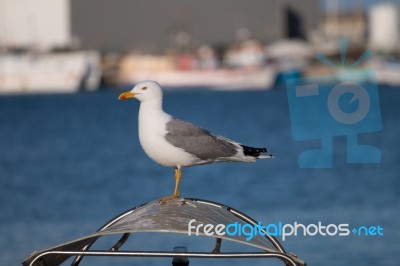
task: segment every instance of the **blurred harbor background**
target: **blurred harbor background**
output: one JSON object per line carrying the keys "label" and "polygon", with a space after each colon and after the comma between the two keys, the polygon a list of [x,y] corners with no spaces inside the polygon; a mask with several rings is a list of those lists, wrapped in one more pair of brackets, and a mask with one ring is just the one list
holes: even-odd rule
{"label": "blurred harbor background", "polygon": [[[187,89],[199,86],[215,89],[233,90],[238,89],[271,89],[289,77],[329,75],[337,75],[340,80],[340,73],[347,69],[369,48],[375,54],[356,68],[372,68],[376,71],[378,83],[396,86],[400,84],[399,37],[399,10],[397,1],[376,1],[356,0],[350,1],[330,0],[321,1],[315,0],[297,1],[293,0],[253,1],[249,3],[241,1],[214,1],[191,2],[176,0],[165,2],[120,0],[116,3],[105,0],[37,0],[33,1],[19,0],[1,0],[0,5],[0,94],[39,92],[70,92],[129,85],[145,79],[156,79],[164,86]],[[348,41],[346,60],[343,65],[340,58],[339,38]],[[336,68],[316,60],[316,53],[322,53],[333,62]]]}
{"label": "blurred harbor background", "polygon": [[[138,102],[117,102],[120,90],[144,79],[155,79],[166,87],[165,108],[167,112],[223,135],[249,145],[266,146],[276,158],[251,164],[224,163],[184,169],[181,191],[185,197],[204,198],[226,204],[244,212],[263,223],[347,223],[353,226],[383,226],[384,237],[361,236],[337,237],[291,237],[281,244],[312,265],[396,265],[400,253],[398,212],[400,208],[399,160],[400,126],[399,119],[400,75],[399,16],[398,1],[260,0],[245,1],[227,0],[214,1],[96,0],[0,0],[0,201],[0,265],[16,265],[31,253],[93,232],[111,218],[128,209],[171,193],[173,185],[172,171],[153,162],[142,152],[137,135],[137,120]],[[378,147],[382,153],[382,162],[377,164],[347,164],[346,159],[346,137],[334,137],[333,167],[328,169],[302,169],[298,167],[297,155],[311,147],[319,147],[319,140],[299,142],[293,141],[285,82],[287,78],[316,77],[327,75],[339,81],[348,77],[342,74],[356,73],[355,69],[371,69],[377,74],[383,131],[360,134],[358,141]],[[175,245],[186,245],[189,251],[206,250],[212,243],[198,243],[192,239],[176,237],[169,239],[146,234],[146,238],[132,237],[132,249],[172,250]],[[170,259],[99,260],[91,258],[81,265],[171,265]],[[278,261],[247,260],[229,261],[205,261],[215,265],[281,265]],[[355,68],[351,66],[368,48],[374,54]],[[347,39],[346,61],[342,64],[340,39]],[[315,59],[318,53],[325,54],[334,67]],[[205,265],[203,260],[193,260],[190,265]]]}

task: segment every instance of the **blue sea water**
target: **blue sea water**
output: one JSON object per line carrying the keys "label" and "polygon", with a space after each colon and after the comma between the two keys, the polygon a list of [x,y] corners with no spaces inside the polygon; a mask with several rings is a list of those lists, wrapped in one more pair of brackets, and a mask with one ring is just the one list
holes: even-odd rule
{"label": "blue sea water", "polygon": [[[286,90],[254,92],[218,92],[206,90],[166,91],[164,107],[167,112],[220,134],[248,145],[267,147],[276,159],[259,161],[254,164],[228,163],[200,166],[184,169],[181,190],[183,196],[201,198],[219,202],[240,210],[262,223],[312,223],[335,224],[346,223],[352,226],[383,226],[383,236],[292,236],[281,242],[287,251],[292,251],[312,265],[397,265],[400,255],[400,148],[400,90],[396,88],[379,88],[383,127],[382,131],[360,135],[360,142],[378,147],[382,152],[382,162],[377,164],[346,164],[346,137],[334,137],[334,161],[332,169],[303,169],[298,167],[297,158],[302,151],[319,145],[317,141],[295,142],[292,137]],[[173,189],[173,170],[160,166],[149,159],[140,147],[137,132],[137,115],[139,104],[134,101],[117,102],[118,90],[63,95],[0,96],[0,265],[17,265],[30,253],[92,233],[111,218],[128,209],[171,193]],[[205,247],[185,239],[156,237],[152,235],[136,243],[136,249],[143,250],[148,246],[155,250],[172,250],[174,246],[186,245],[190,251],[211,250],[212,245]],[[170,265],[170,259],[87,259],[82,265]],[[274,260],[239,260],[238,265],[283,265]],[[213,265],[232,265],[231,261],[220,260]],[[190,265],[205,265],[202,260],[193,260]]]}

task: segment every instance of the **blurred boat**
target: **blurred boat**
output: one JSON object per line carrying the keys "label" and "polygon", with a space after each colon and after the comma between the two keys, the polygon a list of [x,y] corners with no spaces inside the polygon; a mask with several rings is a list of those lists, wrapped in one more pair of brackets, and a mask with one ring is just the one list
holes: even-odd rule
{"label": "blurred boat", "polygon": [[0,94],[46,93],[56,93],[75,92],[79,90],[93,90],[97,89],[100,83],[101,76],[100,55],[98,52],[90,51],[79,51],[77,52],[71,52],[48,54],[9,54],[0,56]]}
{"label": "blurred boat", "polygon": [[[165,56],[153,55],[139,55],[131,54],[124,57],[121,61],[118,83],[124,85],[131,85],[144,80],[155,80],[165,87],[183,88],[194,87],[207,87],[211,89],[222,90],[238,90],[245,89],[262,90],[272,88],[275,82],[276,74],[275,66],[252,66],[240,68],[230,67],[232,68],[211,68],[201,69],[196,64],[196,59],[192,56],[186,57],[179,63],[180,59],[175,56],[163,55]],[[184,66],[181,64],[184,60]]]}
{"label": "blurred boat", "polygon": [[309,63],[311,59],[315,53],[314,49],[312,45],[304,41],[295,39],[291,40],[283,39],[284,40],[279,40],[267,46],[266,51],[267,56],[276,66],[277,72],[276,85],[284,85],[288,79],[300,79],[304,74],[305,70],[309,67]]}
{"label": "blurred boat", "polygon": [[322,82],[330,82],[347,81],[349,80],[360,83],[371,82],[381,85],[386,85],[396,87],[400,86],[400,60],[377,56],[372,58],[365,64],[361,67],[356,68],[349,66],[345,67],[341,66],[336,68],[322,65],[317,65],[312,68],[309,68],[306,73],[306,77],[317,78]]}
{"label": "blurred boat", "polygon": [[376,74],[376,81],[378,84],[382,84],[392,86],[400,86],[400,61],[395,59],[392,59],[375,57],[369,61],[369,66],[372,70],[373,69]]}
{"label": "blurred boat", "polygon": [[183,88],[186,87],[207,87],[218,90],[232,90],[249,89],[260,90],[272,88],[275,83],[276,75],[276,71],[271,66],[258,69],[252,69],[234,70],[228,69],[206,70],[189,70],[183,71],[179,70],[161,71],[133,71],[131,75],[127,76],[120,81],[124,84],[133,84],[147,79],[155,80],[164,86],[169,87]]}

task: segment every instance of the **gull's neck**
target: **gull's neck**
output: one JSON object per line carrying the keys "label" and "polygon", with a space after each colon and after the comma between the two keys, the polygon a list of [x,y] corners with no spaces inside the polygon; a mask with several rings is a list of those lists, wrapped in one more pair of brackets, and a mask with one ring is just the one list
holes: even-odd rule
{"label": "gull's neck", "polygon": [[149,101],[143,102],[141,102],[140,106],[140,110],[151,110],[155,111],[157,110],[162,111],[162,99],[154,99]]}
{"label": "gull's neck", "polygon": [[146,121],[145,117],[152,117],[148,120],[152,120],[156,117],[159,119],[164,120],[160,118],[167,118],[169,115],[164,112],[162,106],[162,99],[156,99],[148,101],[144,102],[141,102],[139,112],[139,123]]}

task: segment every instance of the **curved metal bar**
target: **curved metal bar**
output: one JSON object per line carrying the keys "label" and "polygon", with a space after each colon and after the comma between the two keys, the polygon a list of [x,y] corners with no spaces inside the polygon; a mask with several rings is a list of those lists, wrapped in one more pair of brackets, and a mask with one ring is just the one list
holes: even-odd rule
{"label": "curved metal bar", "polygon": [[112,251],[118,251],[121,246],[127,241],[130,235],[130,233],[125,233],[120,239],[120,240],[115,243],[117,244],[113,244],[115,245],[109,250]]}
{"label": "curved metal bar", "polygon": [[222,253],[216,254],[210,253],[192,252],[188,253],[170,252],[162,252],[124,251],[48,251],[40,254],[34,259],[30,262],[29,266],[34,266],[36,262],[45,256],[55,254],[59,255],[74,256],[107,256],[136,257],[181,257],[204,258],[275,258],[279,259],[292,266],[298,266],[295,262],[289,255],[277,252],[266,253],[262,252],[250,253]]}
{"label": "curved metal bar", "polygon": [[212,249],[212,253],[221,253],[221,250],[222,238],[216,238],[216,242],[213,251]]}
{"label": "curved metal bar", "polygon": [[[142,205],[137,206],[115,217],[98,229],[97,232],[103,231],[128,215],[133,211],[138,208],[146,204],[142,204]],[[78,255],[71,264],[71,266],[78,266],[83,258],[81,255]],[[98,238],[95,238],[91,243],[87,245],[82,248],[82,251],[87,251],[95,242]]]}

